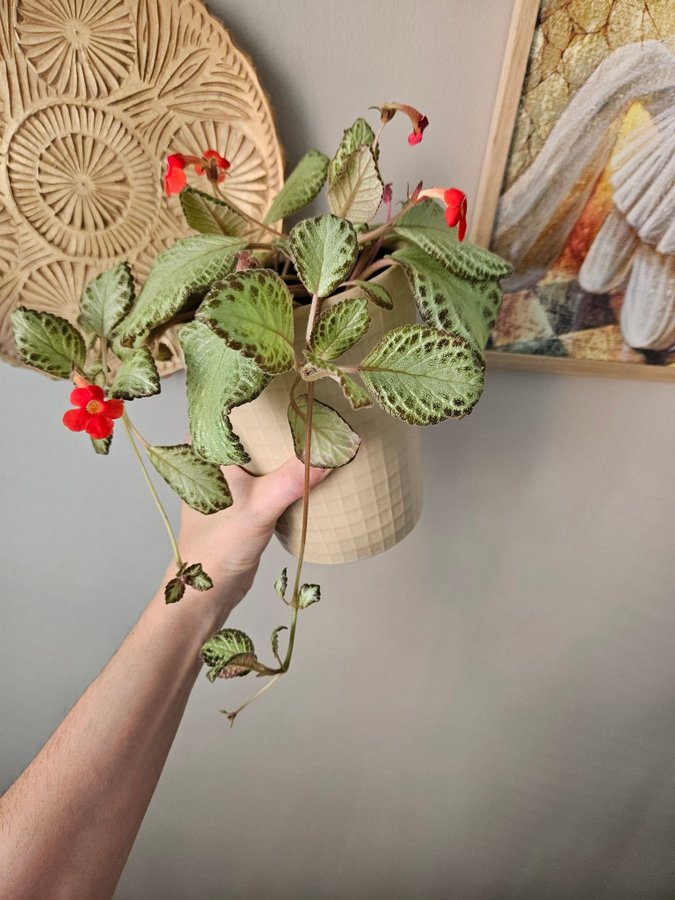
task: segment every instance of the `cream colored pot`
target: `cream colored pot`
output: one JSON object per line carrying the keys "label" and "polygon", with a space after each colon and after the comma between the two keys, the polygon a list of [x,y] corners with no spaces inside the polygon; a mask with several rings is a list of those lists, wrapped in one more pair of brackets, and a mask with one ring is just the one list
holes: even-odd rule
{"label": "cream colored pot", "polygon": [[[367,409],[352,410],[337,384],[328,378],[315,382],[315,398],[335,408],[361,437],[362,441],[354,461],[335,471],[311,492],[305,560],[317,563],[343,563],[373,556],[392,547],[410,532],[419,519],[422,503],[422,478],[418,428],[404,423],[382,411],[377,405]],[[231,422],[253,459],[248,468],[258,474],[267,473],[287,460],[294,452],[287,418],[288,396],[294,373],[275,378],[256,400],[232,411]],[[371,324],[369,332],[359,345],[339,360],[347,365],[356,365],[387,330],[415,321],[416,308],[403,274],[397,268],[388,270],[374,280],[389,291],[394,301],[394,310],[385,310],[370,304]],[[299,501],[289,508],[279,521],[276,532],[283,546],[296,556],[299,548],[303,504]],[[296,311],[298,351],[302,349],[309,308],[303,307]]]}

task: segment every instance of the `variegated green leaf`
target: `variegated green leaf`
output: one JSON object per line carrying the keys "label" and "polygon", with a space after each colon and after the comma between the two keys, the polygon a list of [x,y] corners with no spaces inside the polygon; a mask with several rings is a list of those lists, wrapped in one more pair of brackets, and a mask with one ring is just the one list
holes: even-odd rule
{"label": "variegated green leaf", "polygon": [[284,219],[308,205],[318,194],[325,182],[329,160],[325,155],[315,150],[310,150],[299,162],[272,203],[263,221],[269,223]]}
{"label": "variegated green leaf", "polygon": [[144,347],[139,347],[124,354],[110,391],[111,396],[126,400],[132,400],[136,398],[152,396],[158,394],[161,389],[158,371],[150,350]]}
{"label": "variegated green leaf", "polygon": [[231,237],[240,237],[251,231],[251,224],[225,201],[193,188],[187,187],[180,193],[180,201],[184,216],[188,225],[195,230],[203,234],[210,234],[223,235]]}
{"label": "variegated green leaf", "polygon": [[74,368],[82,369],[85,361],[85,345],[82,336],[67,320],[49,313],[19,307],[11,315],[11,320],[17,352],[22,362],[60,378],[69,378]]}
{"label": "variegated green leaf", "polygon": [[207,296],[197,312],[196,318],[207,325],[231,347],[256,363],[265,373],[278,374],[289,370],[294,362],[292,297],[286,285],[276,273],[267,269],[252,269],[230,275],[215,287]]}
{"label": "variegated green leaf", "polygon": [[[346,421],[331,407],[314,399],[312,409],[310,462],[313,467],[324,468],[337,468],[349,463],[355,456],[362,440],[350,427]],[[304,461],[306,420],[307,416],[307,394],[291,400],[288,410],[288,419],[293,439],[295,453],[299,460]]]}
{"label": "variegated green leaf", "polygon": [[233,350],[205,324],[199,321],[194,321],[180,328],[178,335],[185,357],[188,413],[194,450],[207,461],[222,465],[247,463],[250,459],[239,438],[232,429],[228,416],[232,409],[257,397],[269,380],[256,363]]}
{"label": "variegated green leaf", "polygon": [[282,662],[279,654],[279,636],[280,632],[284,630],[288,630],[287,626],[277,626],[273,631],[271,635],[271,643],[272,651],[275,657],[281,666]]}
{"label": "variegated green leaf", "polygon": [[502,297],[501,287],[496,280],[480,281],[468,281],[453,274],[436,260],[425,253],[417,247],[413,246],[396,251],[393,256],[403,269],[422,317],[428,324],[442,331],[458,333],[483,351],[494,325]]}
{"label": "variegated green leaf", "polygon": [[367,408],[373,405],[369,394],[363,388],[353,377],[338,366],[317,357],[306,351],[307,365],[302,368],[301,375],[305,380],[314,381],[324,377],[328,377],[336,381],[340,386],[346,398],[353,409]]}
{"label": "variegated green leaf", "polygon": [[324,215],[304,220],[292,229],[289,236],[292,256],[301,281],[310,294],[316,294],[322,298],[329,295],[340,283],[346,279],[353,268],[358,254],[357,236],[351,223],[345,219],[332,215]]}
{"label": "variegated green leaf", "polygon": [[183,598],[185,591],[185,583],[181,577],[174,577],[167,582],[164,591],[165,603],[170,604],[178,602]]}
{"label": "variegated green leaf", "polygon": [[395,226],[396,235],[417,246],[425,253],[432,257],[451,273],[467,281],[482,282],[489,280],[498,280],[507,276],[511,273],[513,267],[500,257],[486,250],[477,247],[467,241],[459,242],[455,230],[447,227],[442,211],[433,200],[427,199],[414,206],[402,216]]}
{"label": "variegated green leaf", "polygon": [[328,307],[317,319],[311,336],[310,345],[311,349],[315,355],[328,360],[333,359],[343,354],[360,340],[367,333],[370,323],[367,300],[360,298],[347,298]]}
{"label": "variegated green leaf", "polygon": [[[375,138],[375,134],[369,124],[362,118],[358,118],[350,127],[345,130],[336,154],[329,163],[328,176],[329,180],[333,180],[338,172],[342,169],[347,158],[359,148],[364,145],[370,148]],[[376,158],[380,151],[376,149]]]}
{"label": "variegated green leaf", "polygon": [[385,288],[378,284],[370,281],[354,280],[350,284],[359,287],[368,299],[376,305],[389,310],[393,309],[393,302],[389,293]]}
{"label": "variegated green leaf", "polygon": [[218,631],[202,645],[200,653],[202,659],[209,668],[207,677],[210,681],[214,681],[229,662],[237,657],[248,656],[254,656],[255,652],[253,643],[248,635],[238,629],[226,628]]}
{"label": "variegated green leaf", "polygon": [[288,582],[287,570],[286,566],[282,571],[277,579],[274,584],[274,589],[277,594],[284,600]]}
{"label": "variegated green leaf", "polygon": [[348,156],[329,184],[328,189],[328,200],[331,211],[336,215],[349,219],[352,223],[364,223],[370,221],[379,207],[382,197],[384,186],[372,150],[368,147],[362,146]]}
{"label": "variegated green leaf", "polygon": [[304,584],[299,588],[298,602],[298,606],[300,609],[304,609],[320,600],[320,586],[317,584]]}
{"label": "variegated green leaf", "polygon": [[204,234],[189,237],[178,241],[157,256],[135,305],[118,330],[121,342],[128,346],[145,337],[150,330],[169,320],[191,301],[203,295],[214,282],[228,274],[235,266],[235,254],[245,246],[245,240],[222,235]]}
{"label": "variegated green leaf", "polygon": [[182,577],[187,585],[199,591],[207,591],[213,588],[213,581],[209,575],[204,571],[200,563],[186,565],[182,573]]}
{"label": "variegated green leaf", "polygon": [[208,462],[196,454],[189,444],[171,446],[151,446],[147,448],[148,457],[155,468],[174,491],[192,508],[204,514],[210,514],[229,507],[233,502],[229,489],[219,466]]}
{"label": "variegated green leaf", "polygon": [[363,361],[359,369],[361,376],[369,390],[388,413],[415,425],[435,424],[449,417],[461,417],[470,413],[483,392],[484,364],[481,354],[461,336],[444,333],[423,325],[407,325],[392,330],[383,337]]}
{"label": "variegated green leaf", "polygon": [[133,275],[128,262],[123,262],[103,272],[88,284],[81,297],[78,324],[84,331],[102,337],[108,337],[114,328],[128,313],[133,305],[135,296]]}

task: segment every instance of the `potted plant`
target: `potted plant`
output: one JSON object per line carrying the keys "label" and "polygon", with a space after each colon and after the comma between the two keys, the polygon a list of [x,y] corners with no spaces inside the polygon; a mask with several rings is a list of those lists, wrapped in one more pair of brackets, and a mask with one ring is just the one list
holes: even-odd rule
{"label": "potted plant", "polygon": [[[357,558],[392,545],[412,527],[420,511],[415,489],[415,428],[469,415],[481,395],[485,369],[483,351],[501,300],[500,281],[511,269],[502,259],[465,241],[466,197],[457,188],[414,189],[394,212],[392,190],[379,173],[381,132],[398,111],[410,116],[409,144],[418,144],[428,123],[425,116],[405,104],[383,104],[377,134],[362,117],[346,130],[332,159],[312,149],[298,163],[260,222],[236,205],[227,194],[228,160],[211,148],[199,156],[169,155],[164,183],[167,194],[179,193],[183,214],[195,233],[160,253],[138,295],[129,265],[123,262],[97,276],[83,291],[76,325],[51,314],[20,307],[11,316],[16,346],[23,363],[75,383],[64,425],[89,436],[97,453],[108,454],[116,420],[121,420],[167,528],[177,568],[164,590],[167,604],[181,600],[186,586],[208,591],[213,583],[198,561],[184,560],[141,453],[185,503],[207,515],[226,508],[233,502],[220,466],[231,464],[271,469],[291,447],[306,466],[304,498],[279,523],[281,539],[299,557],[292,585],[284,569],[273,587],[292,612],[286,651],[279,651],[281,625],[271,636],[272,663],[260,659],[249,637],[238,629],[220,629],[201,649],[210,680],[254,673],[277,678],[290,667],[299,612],[320,599],[320,586],[301,582],[307,548],[310,466],[350,469],[359,453],[363,471],[351,482],[337,473],[316,490],[328,521],[347,507],[346,538],[329,561]],[[176,326],[185,361],[191,442],[157,447],[140,434],[128,414],[127,403],[160,393],[160,380],[150,347],[158,332]],[[369,490],[386,535],[369,542],[372,526],[350,501]],[[298,221],[289,231],[280,224],[315,200],[325,184],[330,212]],[[186,185],[189,168],[204,178],[210,193]],[[311,558],[322,559],[319,538]],[[360,416],[365,418],[365,437],[359,434]],[[370,224],[381,208],[384,220]]]}

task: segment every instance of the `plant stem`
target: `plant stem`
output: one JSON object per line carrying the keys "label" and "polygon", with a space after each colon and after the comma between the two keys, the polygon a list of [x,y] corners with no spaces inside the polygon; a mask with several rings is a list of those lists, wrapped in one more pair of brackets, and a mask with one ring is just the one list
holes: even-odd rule
{"label": "plant stem", "polygon": [[292,656],[296,632],[298,613],[298,594],[300,585],[308,525],[310,484],[312,423],[314,383],[310,382],[307,386],[307,413],[305,422],[304,467],[303,507],[301,533],[296,572],[292,594],[293,615],[289,635],[288,647],[282,667],[284,672],[288,669]]}
{"label": "plant stem", "polygon": [[395,261],[388,257],[371,263],[360,275],[360,280],[366,280],[369,278],[375,273],[381,270],[396,266],[399,264]]}
{"label": "plant stem", "polygon": [[239,207],[226,197],[216,181],[211,182],[215,195],[224,202],[236,213],[258,228],[263,230],[277,237],[286,237],[285,233],[277,230],[257,220]]}
{"label": "plant stem", "polygon": [[359,244],[364,244],[381,237],[383,238],[387,236],[388,232],[392,230],[397,220],[415,204],[409,201],[403,205],[401,209],[390,221],[385,223],[372,231],[368,231],[358,235],[357,239]]}
{"label": "plant stem", "polygon": [[[165,525],[171,543],[175,561],[178,568],[182,568],[183,562],[181,558],[177,540],[166,512],[162,504],[158,494],[150,478],[133,436],[132,430],[137,433],[126,412],[124,412],[122,418],[123,423],[134,453],[142,471],[144,478]],[[146,446],[148,442],[144,442]]]}

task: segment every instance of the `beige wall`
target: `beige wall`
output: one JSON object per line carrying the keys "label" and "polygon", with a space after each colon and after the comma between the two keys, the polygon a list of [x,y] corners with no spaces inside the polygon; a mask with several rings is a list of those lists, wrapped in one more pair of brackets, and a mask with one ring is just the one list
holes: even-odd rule
{"label": "beige wall", "polygon": [[[468,420],[425,430],[426,506],[421,525],[395,552],[341,569],[309,569],[323,583],[324,599],[303,618],[295,670],[230,730],[217,710],[251,685],[212,686],[201,678],[117,895],[120,900],[186,900],[199,895],[254,900],[297,898],[648,898],[675,896],[675,708],[674,486],[674,385],[489,371],[484,400]],[[3,427],[2,630],[0,634],[0,780],[5,785],[17,774],[114,649],[155,587],[168,555],[163,531],[121,439],[106,461],[58,425],[66,400],[63,385],[2,365]],[[475,191],[511,5],[507,0],[213,0],[212,6],[259,64],[292,163],[310,143],[330,153],[344,127],[369,105],[385,100],[411,100],[426,111],[432,123],[422,144],[412,150],[405,144],[403,123],[394,125],[382,152],[388,179],[464,185],[470,197]],[[270,586],[287,557],[276,543],[265,557],[255,589],[232,620],[262,642],[285,614]],[[160,442],[176,441],[183,429],[182,379],[176,376],[138,414],[144,429]]]}

